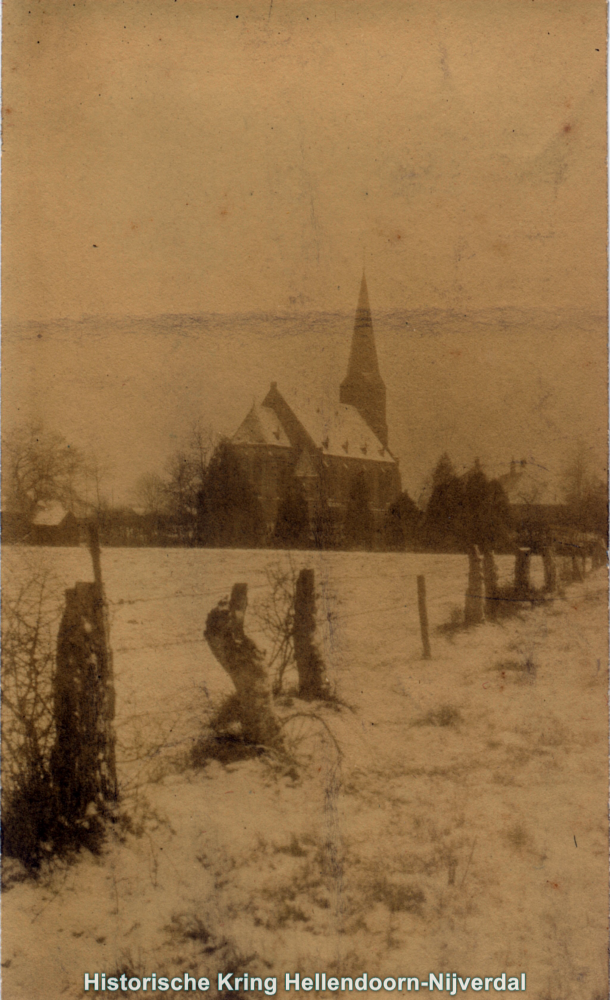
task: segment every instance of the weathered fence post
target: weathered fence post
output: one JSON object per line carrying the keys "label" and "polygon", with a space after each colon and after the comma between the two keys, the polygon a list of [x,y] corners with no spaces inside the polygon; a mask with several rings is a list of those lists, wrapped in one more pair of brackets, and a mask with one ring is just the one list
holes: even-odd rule
{"label": "weathered fence post", "polygon": [[581,560],[579,555],[575,553],[571,553],[572,574],[571,572],[573,582],[582,582],[584,578],[583,572],[582,571]]}
{"label": "weathered fence post", "polygon": [[498,611],[498,575],[493,552],[486,550],[483,554],[483,569],[485,600],[485,615],[488,620],[496,620]]}
{"label": "weathered fence post", "polygon": [[273,710],[271,687],[264,661],[264,655],[244,632],[244,621],[247,604],[247,584],[235,584],[232,589],[230,600],[223,600],[208,614],[204,635],[213,654],[232,679],[237,693],[237,714],[241,724],[243,737],[247,742],[270,746],[280,744],[280,726]]}
{"label": "weathered fence post", "polygon": [[61,822],[68,829],[86,825],[88,816],[103,816],[111,810],[118,797],[115,754],[114,718],[115,698],[107,613],[102,584],[98,535],[93,525],[90,537],[90,547],[94,565],[95,583],[76,582],[74,588],[66,590],[66,605],[58,633],[56,669],[53,685],[53,706],[56,734],[50,761],[51,779],[57,795]]}
{"label": "weathered fence post", "polygon": [[469,570],[464,617],[466,625],[480,624],[483,620],[483,607],[484,603],[483,592],[483,583],[482,560],[477,546],[473,546],[468,554],[469,562]]}
{"label": "weathered fence post", "polygon": [[425,576],[418,574],[417,579],[418,605],[419,617],[424,659],[431,659],[431,650],[429,638],[429,631],[426,598],[426,591]]}
{"label": "weathered fence post", "polygon": [[515,559],[515,574],[514,581],[515,593],[518,598],[524,599],[528,597],[531,591],[530,576],[530,563],[531,551],[529,547],[518,547]]}
{"label": "weathered fence post", "polygon": [[557,585],[557,571],[555,559],[555,554],[551,545],[544,549],[543,554],[544,586],[545,591],[551,593],[555,592]]}
{"label": "weathered fence post", "polygon": [[299,680],[298,694],[302,698],[311,700],[327,697],[329,686],[325,674],[324,662],[313,639],[316,627],[316,608],[314,571],[310,569],[301,569],[296,582],[294,623],[293,633],[295,657]]}
{"label": "weathered fence post", "polygon": [[592,556],[592,569],[596,569],[607,564],[607,551],[604,544],[600,541],[596,540],[593,545]]}

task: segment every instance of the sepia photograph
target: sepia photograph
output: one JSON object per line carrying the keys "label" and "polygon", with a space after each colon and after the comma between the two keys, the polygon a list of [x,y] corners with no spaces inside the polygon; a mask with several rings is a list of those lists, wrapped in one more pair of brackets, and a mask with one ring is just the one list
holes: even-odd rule
{"label": "sepia photograph", "polygon": [[526,994],[532,1000],[605,1000],[608,994],[608,391],[607,5],[594,0],[4,0],[2,30],[2,992],[5,1000],[198,995],[220,1000],[488,995]]}

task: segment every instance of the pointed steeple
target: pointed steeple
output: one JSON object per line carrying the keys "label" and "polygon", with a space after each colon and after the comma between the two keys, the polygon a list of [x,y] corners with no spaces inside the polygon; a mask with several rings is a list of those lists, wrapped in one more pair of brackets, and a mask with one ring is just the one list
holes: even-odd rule
{"label": "pointed steeple", "polygon": [[380,374],[373,331],[372,321],[365,275],[363,270],[347,374],[340,387],[340,401],[355,407],[386,448],[389,440],[386,418],[386,389]]}

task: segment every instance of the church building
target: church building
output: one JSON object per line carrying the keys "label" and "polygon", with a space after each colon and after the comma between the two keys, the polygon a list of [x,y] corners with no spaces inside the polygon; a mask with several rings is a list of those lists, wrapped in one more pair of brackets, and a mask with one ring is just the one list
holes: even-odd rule
{"label": "church building", "polygon": [[341,544],[347,507],[356,492],[366,497],[375,533],[379,532],[388,508],[402,490],[398,462],[389,449],[386,413],[386,389],[379,370],[366,282],[363,274],[356,314],[347,374],[340,386],[338,401],[302,399],[286,395],[274,381],[262,402],[254,405],[232,438],[232,443],[246,473],[260,500],[271,537],[282,498],[296,482],[306,497],[313,539],[317,525],[323,525],[328,544]]}

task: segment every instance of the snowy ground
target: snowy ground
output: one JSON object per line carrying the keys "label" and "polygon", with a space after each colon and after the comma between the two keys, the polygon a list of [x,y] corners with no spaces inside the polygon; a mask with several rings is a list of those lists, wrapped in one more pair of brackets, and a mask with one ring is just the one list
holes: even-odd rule
{"label": "snowy ground", "polygon": [[[251,603],[266,592],[265,566],[284,555],[265,552],[190,550],[104,550],[103,573],[111,612],[117,695],[120,776],[132,829],[112,834],[101,857],[82,856],[73,864],[58,864],[35,882],[16,883],[3,897],[3,991],[9,1000],[81,996],[84,971],[209,975],[231,969],[281,977],[285,971],[426,976],[429,971],[456,971],[470,976],[528,973],[528,994],[541,1000],[593,1000],[606,996],[607,605],[605,572],[597,571],[556,601],[503,622],[448,636],[433,631],[463,605],[468,564],[461,556],[296,553],[292,562],[316,568],[323,653],[343,707],[318,709],[341,748],[298,774],[274,761],[254,760],[193,770],[186,756],[212,706],[232,687],[200,636],[207,612],[235,581],[249,582]],[[91,579],[87,552],[83,549],[35,553],[53,561],[59,593],[77,579]],[[434,658],[422,661],[417,619],[415,577],[426,576]],[[4,550],[5,588],[22,572],[20,550]],[[501,574],[510,575],[512,559],[500,559]]]}

